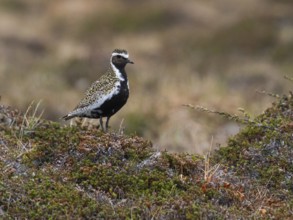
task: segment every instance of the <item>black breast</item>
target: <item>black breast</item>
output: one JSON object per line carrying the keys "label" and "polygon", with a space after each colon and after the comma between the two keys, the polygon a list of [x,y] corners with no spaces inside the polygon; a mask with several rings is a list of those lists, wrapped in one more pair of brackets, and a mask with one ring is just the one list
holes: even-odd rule
{"label": "black breast", "polygon": [[127,80],[123,81],[121,81],[121,85],[119,91],[109,99],[104,102],[98,109],[94,109],[91,114],[93,118],[104,117],[109,117],[113,115],[123,107],[127,101],[127,100],[129,96],[129,91],[127,83]]}

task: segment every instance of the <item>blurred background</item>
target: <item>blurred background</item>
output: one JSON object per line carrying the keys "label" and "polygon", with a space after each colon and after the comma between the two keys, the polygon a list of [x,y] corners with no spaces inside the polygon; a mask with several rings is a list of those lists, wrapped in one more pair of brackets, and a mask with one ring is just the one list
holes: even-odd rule
{"label": "blurred background", "polygon": [[83,96],[84,90],[108,68],[111,52],[116,48],[126,48],[135,64],[127,66],[131,92],[127,105],[112,118],[110,125],[115,131],[123,126],[125,134],[138,134],[150,139],[156,148],[165,149],[169,151],[206,153],[213,138],[213,148],[226,142],[227,136],[239,132],[238,125],[214,115],[192,111],[182,104],[202,105],[209,108],[241,115],[237,108],[243,108],[253,116],[262,113],[275,100],[269,96],[257,93],[256,89],[280,94],[285,93],[292,88],[292,84],[284,79],[284,75],[293,76],[293,0],[247,0],[243,1],[227,0],[218,1],[214,0],[159,1],[155,0],[145,1],[113,1],[53,0],[49,1],[29,0],[0,0],[0,88],[1,104],[10,105],[25,111],[33,100],[42,102],[40,109],[44,109],[44,118],[61,122],[60,117],[66,114],[74,108]]}

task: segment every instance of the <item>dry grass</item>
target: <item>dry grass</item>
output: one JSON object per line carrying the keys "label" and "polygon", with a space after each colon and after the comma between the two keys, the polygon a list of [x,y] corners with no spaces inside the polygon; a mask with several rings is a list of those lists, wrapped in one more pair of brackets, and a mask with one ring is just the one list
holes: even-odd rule
{"label": "dry grass", "polygon": [[5,2],[0,4],[0,92],[2,102],[25,110],[31,100],[43,100],[45,111],[44,116],[49,119],[57,120],[77,104],[87,86],[105,70],[111,51],[116,47],[127,48],[136,65],[127,67],[130,81],[131,95],[127,105],[111,119],[112,129],[119,130],[122,118],[126,133],[136,132],[152,139],[159,148],[204,153],[208,149],[210,136],[215,136],[215,143],[223,143],[227,135],[238,132],[238,127],[227,122],[199,113],[191,113],[183,108],[182,104],[190,103],[230,112],[234,115],[239,107],[245,108],[252,116],[260,113],[273,101],[270,97],[257,94],[255,90],[265,90],[273,94],[281,94],[292,86],[282,79],[282,75],[290,75],[293,71],[291,50],[293,29],[290,25],[292,3],[288,1],[264,3],[263,1],[247,1],[241,3],[230,0],[222,2],[188,1],[182,4],[172,0],[166,5],[151,1],[140,3],[129,2],[121,5],[112,0],[106,3],[90,2],[86,4],[79,0],[67,2],[51,1],[41,3],[31,0],[23,4]]}
{"label": "dry grass", "polygon": [[31,132],[40,124],[42,116],[43,116],[44,112],[44,110],[42,110],[39,114],[39,108],[42,101],[40,101],[35,104],[35,103],[33,100],[30,105],[28,107],[23,117],[22,125],[21,126],[20,131],[20,135],[23,136],[23,134],[27,132]]}
{"label": "dry grass", "polygon": [[24,136],[34,132],[37,127],[41,124],[41,120],[44,113],[44,109],[40,111],[40,106],[42,102],[41,100],[36,103],[32,101],[25,112],[22,118],[22,122],[19,128],[19,131],[15,132],[15,134],[14,135],[17,141],[18,152],[20,152],[17,156],[17,158],[20,158],[23,154],[28,152],[32,147],[30,142],[26,142],[22,140]]}
{"label": "dry grass", "polygon": [[215,174],[219,169],[220,168],[220,164],[218,163],[211,167],[210,160],[212,147],[213,145],[213,138],[212,138],[209,151],[208,152],[204,157],[204,181],[207,183],[211,182]]}

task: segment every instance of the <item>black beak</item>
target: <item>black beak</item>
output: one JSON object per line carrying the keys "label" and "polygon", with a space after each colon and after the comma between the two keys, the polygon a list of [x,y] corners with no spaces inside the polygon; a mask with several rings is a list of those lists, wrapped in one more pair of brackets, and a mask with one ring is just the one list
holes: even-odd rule
{"label": "black beak", "polygon": [[127,58],[127,63],[134,64],[134,62],[128,59]]}

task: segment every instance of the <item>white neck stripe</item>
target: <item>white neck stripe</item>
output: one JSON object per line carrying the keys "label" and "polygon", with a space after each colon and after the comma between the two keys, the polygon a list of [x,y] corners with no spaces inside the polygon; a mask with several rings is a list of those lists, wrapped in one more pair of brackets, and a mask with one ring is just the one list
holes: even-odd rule
{"label": "white neck stripe", "polygon": [[129,55],[124,53],[118,53],[114,52],[113,54],[112,52],[112,57],[115,56],[119,55],[127,59],[129,58]]}
{"label": "white neck stripe", "polygon": [[120,71],[118,71],[120,70],[116,68],[115,65],[114,66],[111,62],[111,66],[114,72],[118,79],[119,77],[119,80],[124,81],[125,81],[125,80],[122,75]]}

